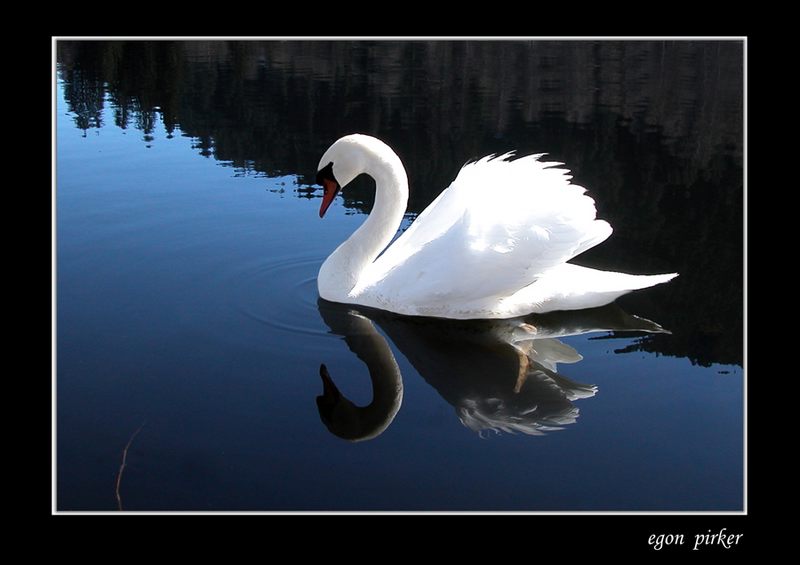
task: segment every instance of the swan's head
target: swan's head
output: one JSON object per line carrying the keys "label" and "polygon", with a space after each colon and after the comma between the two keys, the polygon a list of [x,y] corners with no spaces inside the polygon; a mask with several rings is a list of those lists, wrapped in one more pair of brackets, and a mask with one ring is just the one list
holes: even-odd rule
{"label": "swan's head", "polygon": [[341,188],[346,186],[359,175],[367,171],[368,160],[377,152],[386,149],[385,144],[376,138],[361,134],[352,134],[341,138],[328,148],[319,161],[316,183],[324,187],[323,200],[319,212],[320,217],[324,216],[328,208]]}

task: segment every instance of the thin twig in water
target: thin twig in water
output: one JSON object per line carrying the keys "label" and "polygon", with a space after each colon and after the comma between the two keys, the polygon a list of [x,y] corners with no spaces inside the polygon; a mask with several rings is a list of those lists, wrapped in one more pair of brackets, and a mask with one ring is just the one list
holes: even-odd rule
{"label": "thin twig in water", "polygon": [[116,496],[119,510],[123,510],[120,493],[120,488],[123,470],[126,466],[127,454],[130,447],[133,441],[145,424],[145,422],[143,422],[136,431],[132,434],[123,451],[122,461],[118,473],[116,483]]}

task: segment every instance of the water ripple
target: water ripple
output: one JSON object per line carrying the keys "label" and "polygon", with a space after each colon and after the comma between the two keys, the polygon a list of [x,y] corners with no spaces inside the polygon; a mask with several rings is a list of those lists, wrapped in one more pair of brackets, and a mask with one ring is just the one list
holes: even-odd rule
{"label": "water ripple", "polygon": [[248,265],[234,275],[230,285],[229,302],[239,313],[266,326],[289,333],[307,335],[324,335],[328,333],[319,316],[316,303],[318,295],[316,285],[317,272],[322,261],[320,257],[301,257],[276,258]]}

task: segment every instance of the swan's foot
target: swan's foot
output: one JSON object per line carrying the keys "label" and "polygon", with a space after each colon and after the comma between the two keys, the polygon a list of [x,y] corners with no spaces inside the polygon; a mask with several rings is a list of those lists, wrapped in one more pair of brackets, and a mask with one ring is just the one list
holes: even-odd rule
{"label": "swan's foot", "polygon": [[511,343],[516,344],[520,342],[534,339],[534,338],[538,332],[537,328],[531,324],[522,322],[514,326],[510,333]]}
{"label": "swan's foot", "polygon": [[527,354],[517,348],[517,352],[519,363],[518,375],[514,389],[514,393],[519,393],[527,378],[530,360]]}

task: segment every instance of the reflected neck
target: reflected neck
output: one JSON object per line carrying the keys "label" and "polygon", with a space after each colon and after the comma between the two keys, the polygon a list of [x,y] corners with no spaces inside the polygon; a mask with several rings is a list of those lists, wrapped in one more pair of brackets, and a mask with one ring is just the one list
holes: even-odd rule
{"label": "reflected neck", "polygon": [[403,385],[401,372],[394,356],[388,344],[382,335],[378,333],[371,321],[356,313],[349,312],[342,318],[322,315],[334,332],[344,336],[349,349],[368,367],[372,389],[372,400],[368,405],[361,407],[357,406],[338,392],[332,395],[336,400],[325,409],[319,408],[324,423],[334,435],[352,441],[362,441],[372,439],[379,435],[390,425],[400,408],[403,397]]}

